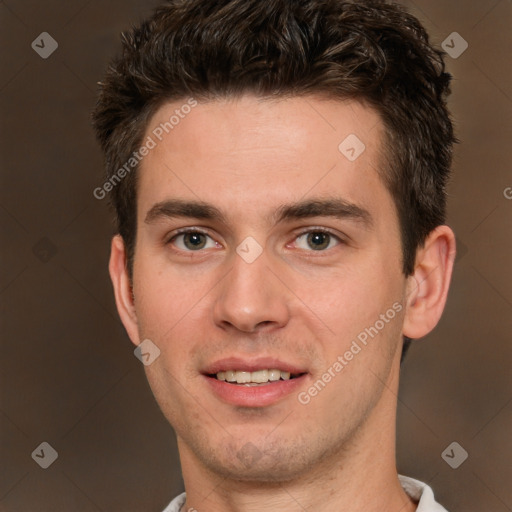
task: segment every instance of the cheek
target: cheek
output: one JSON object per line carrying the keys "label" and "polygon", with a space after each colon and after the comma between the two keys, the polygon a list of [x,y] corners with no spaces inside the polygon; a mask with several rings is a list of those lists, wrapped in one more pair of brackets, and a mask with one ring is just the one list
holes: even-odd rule
{"label": "cheek", "polygon": [[339,269],[323,276],[318,276],[313,280],[308,279],[298,283],[297,294],[302,300],[306,307],[310,308],[330,329],[341,341],[353,337],[363,330],[376,322],[382,314],[392,307],[393,303],[401,298],[401,289],[399,285],[398,272],[394,273],[377,259],[369,262],[360,261],[360,265],[344,269]]}
{"label": "cheek", "polygon": [[[199,277],[192,277],[187,273],[175,271],[161,271],[149,259],[145,262],[139,260],[139,266],[134,276],[135,307],[137,311],[139,335],[141,339],[149,338],[158,346],[161,352],[160,365],[155,365],[153,376],[149,371],[148,378],[152,386],[169,388],[174,385],[172,375],[181,378],[195,375],[192,365],[194,361],[193,353],[195,346],[205,340],[212,330],[211,315],[212,306],[211,299],[211,292],[215,284],[215,276],[206,273]],[[153,365],[149,368],[153,370]]]}
{"label": "cheek", "polygon": [[156,334],[160,337],[171,330],[191,312],[208,290],[208,279],[204,275],[202,279],[188,277],[178,271],[170,271],[168,261],[160,266],[160,259],[148,257],[140,257],[134,272],[134,285],[135,305],[139,322],[139,330],[143,331],[149,337]]}

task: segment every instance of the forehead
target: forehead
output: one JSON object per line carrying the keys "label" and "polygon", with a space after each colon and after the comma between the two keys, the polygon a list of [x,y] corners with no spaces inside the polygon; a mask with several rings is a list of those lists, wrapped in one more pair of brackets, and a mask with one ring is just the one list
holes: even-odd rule
{"label": "forehead", "polygon": [[152,148],[141,162],[138,193],[139,201],[139,218],[156,203],[172,198],[193,199],[223,206],[232,212],[243,212],[248,215],[261,207],[304,199],[307,195],[330,197],[339,196],[352,203],[363,202],[370,203],[385,192],[379,173],[381,158],[382,123],[377,113],[357,102],[329,100],[313,97],[306,97],[271,100],[248,96],[238,98],[199,103],[188,99],[163,105],[151,119],[146,130],[145,141],[151,140]]}

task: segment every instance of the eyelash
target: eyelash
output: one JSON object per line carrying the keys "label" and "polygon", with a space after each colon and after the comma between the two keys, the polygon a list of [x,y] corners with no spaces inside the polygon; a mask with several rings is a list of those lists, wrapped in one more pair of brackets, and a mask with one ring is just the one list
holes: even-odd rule
{"label": "eyelash", "polygon": [[[346,241],[328,229],[320,227],[312,227],[314,228],[309,228],[296,234],[294,240],[299,238],[304,235],[312,233],[323,233],[328,235],[332,237],[340,244],[345,244]],[[166,243],[166,245],[170,244],[179,236],[185,234],[202,234],[209,237],[213,240],[213,239],[207,231],[202,230],[199,228],[183,228],[176,231],[173,235]],[[306,252],[319,253],[326,252],[333,249],[332,247],[331,249],[321,250],[317,251],[311,250]],[[176,249],[177,251],[184,252],[192,253],[197,252],[202,252],[201,248],[197,251],[184,251],[180,249]]]}

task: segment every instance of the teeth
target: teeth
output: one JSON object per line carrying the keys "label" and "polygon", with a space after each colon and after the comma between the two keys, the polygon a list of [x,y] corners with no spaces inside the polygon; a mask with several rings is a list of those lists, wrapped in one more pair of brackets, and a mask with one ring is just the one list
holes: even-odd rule
{"label": "teeth", "polygon": [[238,384],[248,383],[251,382],[251,372],[236,371],[236,380]]}
{"label": "teeth", "polygon": [[284,380],[289,380],[291,376],[289,372],[282,371],[278,369],[268,369],[260,370],[254,372],[238,371],[231,370],[221,371],[216,374],[217,380],[240,384],[260,384],[277,381],[281,379]]}
{"label": "teeth", "polygon": [[263,383],[268,382],[268,375],[269,371],[267,370],[259,370],[261,371],[252,372],[251,375],[251,381],[255,383]]}
{"label": "teeth", "polygon": [[276,369],[271,369],[273,370],[269,370],[269,376],[268,376],[270,381],[276,381],[280,379],[281,375],[281,371]]}
{"label": "teeth", "polygon": [[237,381],[236,376],[236,372],[234,371],[229,370],[225,372],[225,380],[228,382],[235,382]]}

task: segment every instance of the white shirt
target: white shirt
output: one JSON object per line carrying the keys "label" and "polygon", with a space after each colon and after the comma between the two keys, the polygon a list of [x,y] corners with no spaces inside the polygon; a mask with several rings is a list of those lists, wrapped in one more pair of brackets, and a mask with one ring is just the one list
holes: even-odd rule
{"label": "white shirt", "polygon": [[[447,512],[447,510],[435,501],[433,491],[428,485],[418,480],[400,475],[398,475],[401,484],[406,494],[414,500],[418,502],[416,512]],[[172,502],[165,508],[163,512],[180,512],[181,507],[185,504],[186,498],[186,493],[183,493],[172,500]],[[195,511],[192,508],[190,512]],[[182,512],[188,512],[186,509]]]}

